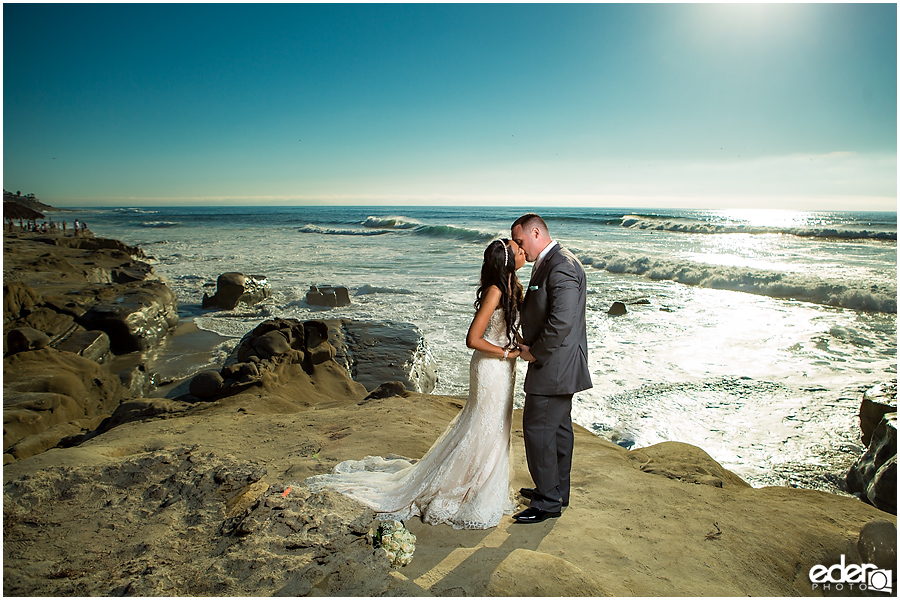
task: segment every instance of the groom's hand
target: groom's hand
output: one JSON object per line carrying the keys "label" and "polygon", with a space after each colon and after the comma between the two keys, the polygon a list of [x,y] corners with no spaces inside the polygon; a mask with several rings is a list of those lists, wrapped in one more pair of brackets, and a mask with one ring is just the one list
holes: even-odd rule
{"label": "groom's hand", "polygon": [[519,344],[520,353],[520,357],[530,363],[536,362],[536,358],[530,353],[530,348],[531,347]]}

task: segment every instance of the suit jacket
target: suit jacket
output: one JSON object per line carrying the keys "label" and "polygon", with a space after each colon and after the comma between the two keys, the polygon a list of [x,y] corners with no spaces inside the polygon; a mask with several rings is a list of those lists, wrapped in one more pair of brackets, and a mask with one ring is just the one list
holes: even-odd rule
{"label": "suit jacket", "polygon": [[587,360],[586,312],[586,276],[583,266],[568,249],[555,245],[532,274],[521,311],[521,330],[524,344],[529,345],[536,361],[528,366],[524,387],[526,393],[549,395],[572,394],[592,387]]}

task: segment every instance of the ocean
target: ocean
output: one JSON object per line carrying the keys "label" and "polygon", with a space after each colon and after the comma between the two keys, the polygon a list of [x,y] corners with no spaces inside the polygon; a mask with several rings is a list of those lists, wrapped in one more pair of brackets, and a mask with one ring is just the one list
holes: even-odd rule
{"label": "ocean", "polygon": [[[272,317],[373,319],[414,323],[421,329],[434,356],[439,379],[435,394],[466,395],[470,352],[465,345],[484,248],[492,239],[509,236],[509,224],[524,212],[537,212],[546,219],[552,236],[579,256],[587,271],[589,362],[595,387],[574,397],[573,420],[596,434],[631,449],[671,440],[695,445],[755,486],[788,485],[837,492],[848,465],[861,453],[857,414],[862,392],[876,383],[897,378],[897,213],[801,212],[760,210],[670,210],[580,208],[280,206],[276,207],[86,208],[54,215],[59,220],[83,219],[95,235],[140,245],[178,298],[181,317],[227,338],[209,360],[221,361],[247,331]],[[217,275],[231,271],[267,277],[274,295],[262,304],[228,311],[202,310],[203,292],[214,293]],[[304,299],[310,285],[343,285],[350,289],[352,306],[333,309],[308,306]],[[628,313],[617,317],[606,314],[614,301],[625,302]],[[518,272],[525,286],[530,275],[530,263]],[[520,361],[518,379],[520,389],[525,367]]]}

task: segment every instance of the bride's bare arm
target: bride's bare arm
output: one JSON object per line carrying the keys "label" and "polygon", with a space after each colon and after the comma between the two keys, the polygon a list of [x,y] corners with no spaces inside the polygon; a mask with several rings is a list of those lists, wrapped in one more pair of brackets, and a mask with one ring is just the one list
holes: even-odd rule
{"label": "bride's bare arm", "polygon": [[495,286],[490,286],[485,294],[481,306],[475,315],[468,331],[466,342],[468,348],[478,350],[485,354],[501,358],[516,358],[520,355],[518,349],[506,349],[491,343],[483,338],[491,316],[499,305],[501,297],[500,289]]}

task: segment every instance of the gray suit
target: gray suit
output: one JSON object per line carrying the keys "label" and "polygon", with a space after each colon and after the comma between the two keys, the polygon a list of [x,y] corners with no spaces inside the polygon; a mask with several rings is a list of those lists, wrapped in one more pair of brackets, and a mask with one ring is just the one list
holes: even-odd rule
{"label": "gray suit", "polygon": [[526,394],[523,422],[527,462],[536,490],[531,502],[532,507],[550,511],[560,511],[562,500],[568,501],[570,488],[569,482],[574,438],[571,422],[571,402],[573,394],[592,387],[587,360],[586,311],[586,278],[583,266],[571,252],[557,245],[549,251],[532,274],[521,311],[521,327],[523,343],[528,346],[536,361],[528,366],[524,387]]}

